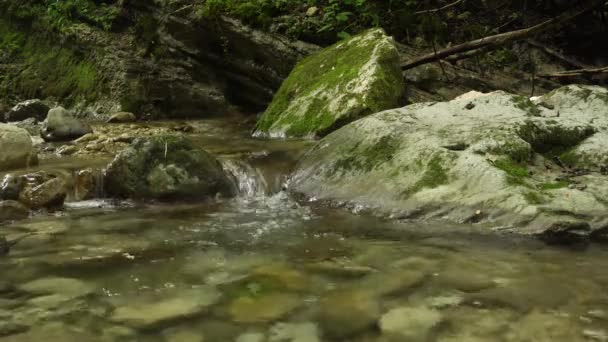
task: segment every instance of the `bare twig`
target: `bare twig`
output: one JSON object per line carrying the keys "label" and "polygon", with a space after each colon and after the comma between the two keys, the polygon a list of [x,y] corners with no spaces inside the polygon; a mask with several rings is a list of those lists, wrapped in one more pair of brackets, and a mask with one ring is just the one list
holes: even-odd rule
{"label": "bare twig", "polygon": [[464,1],[465,0],[458,0],[454,2],[444,6],[440,8],[426,10],[414,12],[414,14],[418,15],[425,14],[440,12],[441,11],[452,7],[455,6]]}
{"label": "bare twig", "polygon": [[572,70],[547,74],[541,74],[537,76],[548,78],[555,78],[572,77],[590,75],[604,74],[608,74],[608,66],[604,67],[596,68],[580,69]]}

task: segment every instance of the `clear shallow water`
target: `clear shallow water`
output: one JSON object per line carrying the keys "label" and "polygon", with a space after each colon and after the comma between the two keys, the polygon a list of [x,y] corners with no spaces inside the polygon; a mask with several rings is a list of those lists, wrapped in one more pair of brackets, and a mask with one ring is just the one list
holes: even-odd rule
{"label": "clear shallow water", "polygon": [[230,162],[243,191],[242,197],[202,203],[147,204],[98,200],[68,204],[66,210],[0,228],[11,238],[30,232],[37,233],[18,244],[9,257],[0,259],[0,341],[299,341],[608,341],[608,248],[597,244],[581,250],[555,248],[530,239],[479,233],[473,226],[456,227],[433,223],[387,221],[295,201],[279,191],[282,178],[305,144],[298,142],[269,142],[247,138],[244,129],[240,140],[225,142],[221,133],[233,128],[209,124],[209,133],[199,143]]}

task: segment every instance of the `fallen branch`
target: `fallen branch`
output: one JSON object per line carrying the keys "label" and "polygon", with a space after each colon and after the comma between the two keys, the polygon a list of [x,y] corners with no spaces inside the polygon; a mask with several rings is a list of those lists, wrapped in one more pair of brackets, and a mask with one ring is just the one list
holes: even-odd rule
{"label": "fallen branch", "polygon": [[528,38],[551,28],[557,27],[601,5],[604,5],[604,0],[587,0],[570,10],[558,16],[531,27],[519,30],[489,36],[437,51],[437,52],[426,55],[403,64],[401,68],[405,70],[421,65],[443,59],[452,55],[482,48],[497,48],[507,43]]}
{"label": "fallen branch", "polygon": [[537,76],[541,76],[539,77],[553,78],[572,77],[590,75],[594,75],[606,73],[608,74],[608,66],[606,67],[581,69],[558,72],[550,74],[541,74]]}
{"label": "fallen branch", "polygon": [[458,0],[454,2],[444,6],[440,8],[426,10],[414,12],[414,14],[419,15],[423,14],[427,14],[439,12],[455,6],[464,1],[465,0]]}

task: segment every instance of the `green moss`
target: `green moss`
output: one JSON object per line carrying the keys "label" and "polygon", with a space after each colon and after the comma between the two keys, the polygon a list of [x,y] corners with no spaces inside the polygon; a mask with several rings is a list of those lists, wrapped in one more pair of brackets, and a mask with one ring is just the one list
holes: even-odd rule
{"label": "green moss", "polygon": [[549,190],[565,188],[569,186],[570,184],[570,182],[563,180],[561,181],[560,181],[549,183],[543,183],[539,185],[539,188],[542,190]]}
{"label": "green moss", "polygon": [[546,153],[557,148],[564,149],[575,146],[595,133],[594,128],[589,126],[580,127],[580,126],[567,127],[548,121],[541,125],[528,120],[527,122],[519,127],[517,133],[521,138],[531,144],[534,150],[540,153]]}
{"label": "green moss", "polygon": [[529,170],[523,165],[509,158],[503,158],[495,161],[493,164],[496,168],[503,170],[507,175],[507,183],[511,185],[526,185],[525,179],[530,177]]}
{"label": "green moss", "polygon": [[406,198],[424,189],[432,189],[448,183],[449,179],[448,171],[445,165],[446,161],[439,155],[434,155],[426,164],[423,175],[416,183],[401,194],[402,197]]}
{"label": "green moss", "polygon": [[[381,56],[376,62],[381,66],[374,71],[376,81],[370,85],[365,94],[354,93],[349,87],[349,82],[359,77],[360,72],[369,60],[370,51],[373,51],[382,34],[378,30],[374,35],[376,39],[363,40],[357,36],[325,49],[299,62],[282,85],[269,106],[257,124],[256,128],[258,132],[267,133],[284,130],[289,136],[299,137],[313,135],[324,135],[349,122],[366,115],[396,106],[403,91],[402,79],[398,65],[399,59],[397,51],[389,47],[383,47],[386,51],[377,52]],[[336,103],[336,96],[342,96],[340,103]],[[358,105],[353,106],[350,102],[354,100]]]}
{"label": "green moss", "polygon": [[10,61],[14,64],[22,64],[24,68],[13,74],[7,74],[5,79],[1,79],[0,95],[17,94],[30,98],[41,97],[53,97],[61,100],[68,105],[73,101],[82,99],[90,101],[94,101],[103,89],[101,78],[94,64],[89,61],[86,56],[59,45],[50,45],[45,37],[29,34],[27,40],[22,39],[27,33],[16,27],[9,24],[5,21],[0,20],[0,46],[11,46],[11,54]]}
{"label": "green moss", "polygon": [[524,197],[526,201],[530,204],[537,205],[542,204],[546,201],[545,200],[541,195],[537,193],[532,191],[528,191],[523,194]]}
{"label": "green moss", "polygon": [[375,143],[368,146],[361,151],[358,151],[358,145],[354,147],[348,152],[347,152],[345,157],[338,159],[334,165],[336,170],[350,171],[351,170],[363,171],[368,172],[383,164],[391,161],[399,148],[399,145],[397,140],[390,136],[383,136]]}
{"label": "green moss", "polygon": [[495,138],[498,142],[497,146],[491,148],[487,151],[496,155],[503,155],[508,156],[512,160],[519,163],[523,163],[527,162],[530,158],[532,152],[530,146],[527,142],[523,141],[518,137],[499,137]]}
{"label": "green moss", "polygon": [[529,99],[523,96],[514,96],[513,99],[515,106],[520,109],[529,114],[527,115],[534,116],[540,116],[541,112],[539,108]]}

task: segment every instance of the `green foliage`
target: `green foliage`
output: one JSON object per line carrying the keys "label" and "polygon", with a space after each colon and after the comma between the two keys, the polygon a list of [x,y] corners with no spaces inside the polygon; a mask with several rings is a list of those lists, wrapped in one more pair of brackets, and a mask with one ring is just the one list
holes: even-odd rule
{"label": "green foliage", "polygon": [[14,75],[6,75],[6,78],[0,78],[2,92],[18,93],[30,98],[37,97],[52,97],[74,100],[78,98],[92,100],[96,98],[101,89],[99,85],[100,76],[92,63],[82,56],[68,49],[59,46],[51,45],[44,39],[33,35],[29,35],[0,20],[0,48],[4,51],[8,51],[7,60],[26,66]]}
{"label": "green foliage", "polygon": [[[413,33],[424,30],[428,32],[439,32],[436,26],[446,27],[440,20],[414,15],[415,10],[419,7],[421,2],[414,0],[259,0],[205,0],[198,4],[196,11],[197,16],[202,19],[213,19],[219,15],[226,14],[237,17],[251,25],[267,29],[272,23],[284,27],[285,32],[293,37],[310,36],[321,37],[328,36],[330,41],[347,38],[365,28],[382,26],[390,32],[403,33],[411,31]],[[318,10],[307,15],[307,10],[315,6]]]}
{"label": "green foliage", "polygon": [[53,29],[60,32],[65,32],[75,24],[83,22],[104,30],[110,30],[121,11],[121,0],[116,3],[112,1],[80,0],[23,0],[25,1],[0,3],[0,8],[18,19],[30,20],[34,19],[42,23],[41,28],[48,29]]}

